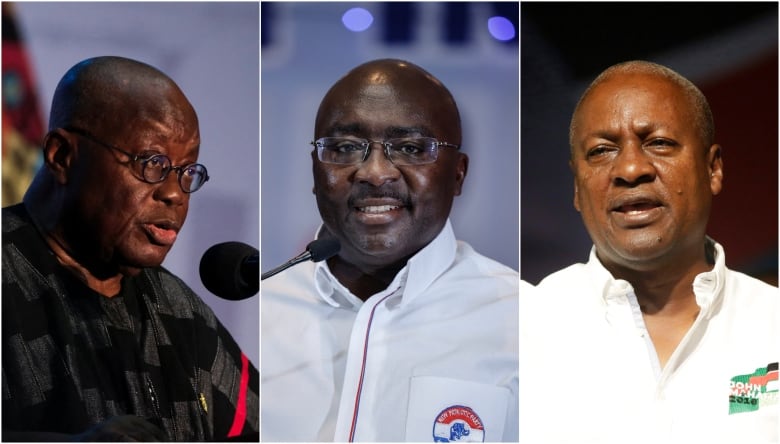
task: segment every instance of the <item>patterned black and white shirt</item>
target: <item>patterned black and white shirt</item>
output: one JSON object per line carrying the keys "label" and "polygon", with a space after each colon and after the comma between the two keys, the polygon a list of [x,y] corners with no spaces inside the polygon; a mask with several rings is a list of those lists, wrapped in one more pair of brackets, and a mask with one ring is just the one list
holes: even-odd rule
{"label": "patterned black and white shirt", "polygon": [[162,267],[146,269],[136,276],[123,278],[121,293],[111,299],[95,293],[60,265],[33,224],[23,204],[2,209],[2,427],[4,431],[49,432],[77,434],[115,415],[132,414],[146,419],[160,427],[171,441],[205,441],[257,434],[259,420],[258,373],[211,310],[187,285]]}

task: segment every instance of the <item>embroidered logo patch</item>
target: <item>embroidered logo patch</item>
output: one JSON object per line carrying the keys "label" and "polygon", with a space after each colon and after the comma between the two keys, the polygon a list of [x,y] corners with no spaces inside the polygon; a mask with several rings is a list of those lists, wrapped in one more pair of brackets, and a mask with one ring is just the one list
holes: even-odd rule
{"label": "embroidered logo patch", "polygon": [[484,442],[484,426],[480,418],[470,407],[455,405],[447,408],[438,414],[434,422],[433,433],[434,442]]}
{"label": "embroidered logo patch", "polygon": [[765,368],[757,368],[754,373],[742,375],[738,375],[731,378],[730,385],[729,408],[729,414],[757,411],[759,408],[778,403],[778,399],[780,396],[780,382],[778,379],[778,362],[768,364]]}

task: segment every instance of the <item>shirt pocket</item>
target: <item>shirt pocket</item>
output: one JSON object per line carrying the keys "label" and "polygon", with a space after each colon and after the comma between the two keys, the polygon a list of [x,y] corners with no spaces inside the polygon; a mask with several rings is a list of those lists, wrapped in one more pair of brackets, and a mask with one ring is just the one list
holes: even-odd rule
{"label": "shirt pocket", "polygon": [[501,441],[503,437],[507,411],[511,394],[508,388],[484,383],[440,377],[421,376],[411,378],[409,404],[406,423],[405,441],[422,442],[448,442],[453,441],[470,442]]}

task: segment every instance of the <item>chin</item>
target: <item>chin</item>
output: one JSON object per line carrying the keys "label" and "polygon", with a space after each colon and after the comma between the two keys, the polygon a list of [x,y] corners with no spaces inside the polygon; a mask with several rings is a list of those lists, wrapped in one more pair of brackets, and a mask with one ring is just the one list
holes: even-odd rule
{"label": "chin", "polygon": [[[407,257],[406,250],[402,248],[397,239],[372,239],[371,240],[361,239],[357,242],[352,244],[355,256],[350,255],[342,256],[347,257],[351,257],[352,261],[359,262],[373,266],[387,266]],[[343,253],[344,248],[342,244]]]}
{"label": "chin", "polygon": [[120,273],[125,276],[136,276],[141,273],[141,271],[146,267],[125,266],[120,266],[119,269]]}
{"label": "chin", "polygon": [[398,233],[389,233],[385,232],[383,233],[359,234],[351,240],[357,249],[366,254],[383,255],[390,251],[397,249],[398,245],[404,243],[399,238]]}
{"label": "chin", "polygon": [[152,246],[150,247],[134,249],[129,254],[123,255],[121,262],[123,268],[134,268],[139,270],[145,268],[151,268],[160,266],[163,262],[170,248],[170,247]]}
{"label": "chin", "polygon": [[664,236],[652,233],[642,233],[620,242],[604,243],[602,247],[597,246],[597,250],[603,254],[609,252],[606,256],[610,261],[625,266],[632,268],[642,268],[642,265],[648,265],[657,259],[662,257],[669,251],[671,246],[665,240]]}

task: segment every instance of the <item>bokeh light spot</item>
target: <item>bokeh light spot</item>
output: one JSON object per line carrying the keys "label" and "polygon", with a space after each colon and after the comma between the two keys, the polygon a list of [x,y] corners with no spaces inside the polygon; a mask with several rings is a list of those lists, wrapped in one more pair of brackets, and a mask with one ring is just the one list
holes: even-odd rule
{"label": "bokeh light spot", "polygon": [[496,39],[502,41],[507,41],[512,39],[516,36],[516,31],[514,26],[510,20],[504,17],[498,16],[488,18],[488,29],[491,35]]}
{"label": "bokeh light spot", "polygon": [[362,32],[369,28],[373,22],[373,17],[370,12],[362,8],[351,8],[343,14],[342,21],[345,27],[351,31],[356,32]]}

